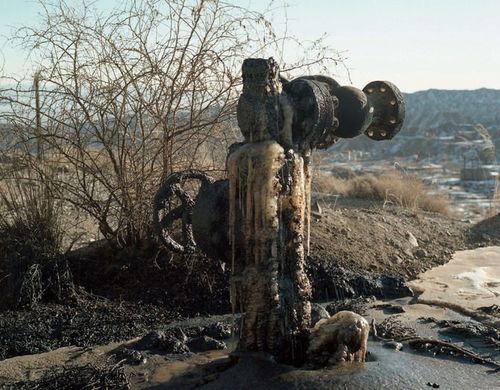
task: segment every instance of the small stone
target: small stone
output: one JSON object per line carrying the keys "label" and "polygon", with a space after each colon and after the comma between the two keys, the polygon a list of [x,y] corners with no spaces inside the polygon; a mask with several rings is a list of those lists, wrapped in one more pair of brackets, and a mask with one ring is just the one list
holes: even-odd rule
{"label": "small stone", "polygon": [[153,349],[158,347],[161,341],[161,340],[165,339],[165,332],[160,330],[153,330],[144,336],[138,341],[137,345],[142,349]]}
{"label": "small stone", "polygon": [[313,327],[319,320],[324,319],[330,318],[330,315],[326,309],[322,306],[316,303],[312,303],[311,308],[311,327]]}
{"label": "small stone", "polygon": [[187,337],[181,328],[177,327],[177,328],[168,329],[167,331],[159,330],[154,330],[145,335],[142,339],[137,342],[137,348],[148,350],[155,349],[160,349],[170,353],[180,353],[189,352],[185,346],[187,341]]}
{"label": "small stone", "polygon": [[176,354],[183,354],[191,352],[188,346],[187,346],[185,341],[179,339],[170,334],[167,334],[164,340],[162,340],[159,346],[161,350],[167,353]]}
{"label": "small stone", "polygon": [[217,340],[222,340],[227,339],[231,337],[231,327],[229,324],[221,322],[218,322],[202,328],[200,330],[195,336],[197,337],[204,336],[208,336],[213,338]]}
{"label": "small stone", "polygon": [[428,254],[426,250],[422,248],[417,248],[413,251],[413,255],[417,257],[418,258],[424,258],[428,256]]}
{"label": "small stone", "polygon": [[232,332],[231,325],[226,323],[218,322],[212,326],[210,331],[213,338],[220,340],[227,339],[231,337],[232,336]]}
{"label": "small stone", "polygon": [[383,347],[397,351],[399,351],[403,348],[403,344],[399,342],[394,341],[390,340],[392,341],[388,341],[383,344]]}
{"label": "small stone", "polygon": [[121,359],[126,359],[127,363],[137,365],[141,364],[145,364],[147,361],[146,357],[139,351],[129,348],[123,348],[119,353],[120,360]]}
{"label": "small stone", "polygon": [[418,247],[419,245],[417,240],[413,234],[411,232],[407,231],[405,235],[405,237],[408,241],[411,246],[414,247]]}
{"label": "small stone", "polygon": [[349,230],[345,228],[342,228],[340,231],[341,234],[345,236],[345,237],[349,239],[350,237]]}
{"label": "small stone", "polygon": [[202,352],[212,350],[219,350],[226,349],[226,345],[224,342],[216,340],[208,336],[202,336],[191,339],[188,343],[188,347],[193,351],[198,352]]}
{"label": "small stone", "polygon": [[400,256],[396,255],[395,254],[392,258],[392,259],[395,263],[399,265],[400,264],[404,261],[403,260]]}
{"label": "small stone", "polygon": [[406,312],[405,308],[403,306],[390,304],[381,304],[383,305],[379,305],[376,307],[382,309],[385,313],[390,314],[397,314]]}

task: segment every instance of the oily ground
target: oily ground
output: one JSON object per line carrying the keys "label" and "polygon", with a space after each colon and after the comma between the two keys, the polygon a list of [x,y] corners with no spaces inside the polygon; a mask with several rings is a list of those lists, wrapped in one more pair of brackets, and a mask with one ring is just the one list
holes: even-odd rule
{"label": "oily ground", "polygon": [[[75,252],[68,257],[75,284],[84,290],[83,298],[69,302],[43,303],[33,308],[0,311],[0,359],[51,350],[68,345],[87,346],[128,339],[139,336],[181,317],[228,313],[230,309],[228,289],[229,270],[227,265],[218,260],[209,259],[199,254],[184,259],[155,248],[145,248],[118,251],[95,244],[90,247]],[[363,295],[377,295],[382,298],[408,294],[405,282],[425,270],[448,261],[454,251],[481,246],[500,245],[500,214],[476,225],[438,214],[393,207],[384,207],[381,203],[348,199],[338,200],[323,198],[313,200],[313,212],[311,224],[311,244],[307,267],[316,300],[331,299],[333,294],[322,294],[332,286],[343,286],[342,298]]]}

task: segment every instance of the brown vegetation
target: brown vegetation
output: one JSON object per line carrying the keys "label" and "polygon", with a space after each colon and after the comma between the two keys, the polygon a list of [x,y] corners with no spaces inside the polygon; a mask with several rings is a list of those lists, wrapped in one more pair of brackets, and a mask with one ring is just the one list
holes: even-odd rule
{"label": "brown vegetation", "polygon": [[7,307],[33,306],[43,299],[58,300],[71,297],[73,293],[73,286],[69,269],[62,253],[63,241],[63,233],[61,221],[62,212],[61,205],[51,194],[49,187],[39,183],[20,178],[15,175],[9,180],[4,180],[0,197],[0,308]]}
{"label": "brown vegetation", "polygon": [[385,205],[396,205],[411,209],[420,209],[425,211],[436,212],[447,215],[451,215],[452,211],[451,206],[451,202],[446,194],[435,191],[424,184],[418,177],[395,173],[379,176],[367,175],[355,176],[351,178],[343,179],[322,173],[318,173],[314,179],[313,189],[318,192],[346,197],[379,201],[383,201]]}
{"label": "brown vegetation", "polygon": [[[0,161],[8,161],[1,154],[16,155],[23,168],[32,171],[42,181],[49,182],[56,197],[94,221],[102,237],[120,247],[139,245],[151,239],[152,199],[163,178],[173,172],[191,168],[223,172],[227,147],[240,136],[234,120],[236,103],[241,87],[240,70],[243,58],[278,54],[285,42],[299,48],[303,56],[288,63],[282,58],[277,58],[284,73],[316,65],[331,69],[339,59],[338,54],[324,45],[322,39],[309,43],[276,33],[268,15],[218,0],[197,2],[132,0],[106,12],[97,11],[91,3],[77,3],[59,0],[44,5],[39,24],[25,27],[15,32],[14,41],[30,53],[37,72],[22,80],[0,75],[0,103],[8,108],[0,114],[0,124],[8,136],[3,139]],[[58,168],[56,174],[48,170],[49,166]]]}

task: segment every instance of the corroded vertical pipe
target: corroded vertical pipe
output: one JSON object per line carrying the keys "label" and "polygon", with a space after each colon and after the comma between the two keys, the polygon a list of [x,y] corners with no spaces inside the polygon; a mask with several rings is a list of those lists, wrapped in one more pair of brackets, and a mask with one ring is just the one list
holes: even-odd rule
{"label": "corroded vertical pipe", "polygon": [[231,282],[231,300],[234,308],[238,303],[243,314],[239,346],[240,351],[269,352],[281,360],[293,363],[299,362],[306,347],[302,345],[310,322],[310,285],[304,270],[305,247],[307,240],[308,208],[310,192],[310,178],[307,159],[291,148],[291,126],[293,111],[288,109],[281,93],[278,68],[273,60],[251,59],[243,63],[243,92],[238,105],[238,122],[247,142],[228,156],[230,199],[229,234],[231,240],[233,271]]}

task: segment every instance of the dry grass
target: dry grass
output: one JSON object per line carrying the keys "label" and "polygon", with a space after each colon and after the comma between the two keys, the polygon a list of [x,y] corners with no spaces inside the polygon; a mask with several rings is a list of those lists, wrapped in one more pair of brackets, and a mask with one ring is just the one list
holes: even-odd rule
{"label": "dry grass", "polygon": [[62,257],[61,252],[63,233],[60,223],[62,212],[60,205],[52,195],[49,187],[33,178],[24,178],[16,175],[0,181],[0,238],[0,307],[33,306],[43,298],[54,293],[58,298],[62,296],[63,287],[61,281],[70,279],[69,273],[59,267],[59,261]]}
{"label": "dry grass", "polygon": [[419,178],[412,176],[407,176],[400,174],[391,174],[380,176],[365,175],[356,177],[349,179],[340,179],[330,175],[320,173],[315,176],[313,183],[313,189],[321,193],[336,194],[346,197],[382,201],[387,205],[391,204],[412,209],[417,209],[449,215],[453,214],[450,199],[446,194],[437,192],[426,186]]}

